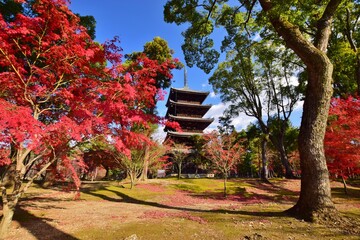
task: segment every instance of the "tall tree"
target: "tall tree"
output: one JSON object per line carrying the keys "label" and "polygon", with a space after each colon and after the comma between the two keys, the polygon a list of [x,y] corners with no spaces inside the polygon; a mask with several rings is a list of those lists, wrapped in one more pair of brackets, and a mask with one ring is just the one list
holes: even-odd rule
{"label": "tall tree", "polygon": [[[228,112],[230,116],[235,116],[242,112],[249,116],[255,117],[263,134],[262,147],[264,150],[263,161],[265,164],[266,141],[269,139],[276,148],[285,170],[285,176],[292,179],[294,176],[288,160],[285,142],[285,135],[290,119],[290,117],[300,96],[294,84],[291,80],[295,72],[299,70],[297,60],[289,51],[285,51],[274,44],[268,43],[259,44],[255,42],[252,47],[243,48],[239,45],[233,50],[229,50],[225,62],[220,63],[213,75],[209,80],[215,90],[221,93],[221,99],[231,103]],[[262,175],[263,180],[266,180],[265,168]]]}
{"label": "tall tree", "polygon": [[[184,32],[185,42],[183,47],[188,65],[196,64],[208,72],[217,61],[219,53],[213,49],[214,42],[209,36],[213,31],[215,26],[224,26],[227,31],[225,42],[241,41],[246,37],[251,37],[265,35],[270,32],[272,37],[294,51],[305,65],[308,77],[299,138],[299,148],[301,163],[301,190],[299,200],[289,212],[308,220],[314,220],[328,216],[335,216],[337,212],[331,199],[330,183],[326,163],[323,144],[330,100],[332,93],[332,82],[333,66],[327,54],[329,40],[333,19],[337,11],[342,5],[343,0],[315,1],[310,0],[302,1],[293,0],[289,1],[265,0],[242,0],[229,7],[226,0],[213,0],[197,1],[171,0],[164,6],[165,21],[180,24],[189,22],[191,26]],[[218,19],[226,19],[224,23],[219,22]]]}

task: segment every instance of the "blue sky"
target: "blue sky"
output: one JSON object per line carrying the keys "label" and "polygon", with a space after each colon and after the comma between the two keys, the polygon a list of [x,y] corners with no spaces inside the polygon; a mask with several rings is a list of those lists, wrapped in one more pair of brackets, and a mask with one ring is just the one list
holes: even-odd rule
{"label": "blue sky", "polygon": [[[154,37],[158,36],[166,40],[170,48],[174,50],[174,57],[185,63],[183,54],[181,47],[183,40],[181,32],[185,30],[186,26],[178,26],[175,24],[164,23],[163,10],[166,0],[100,0],[73,0],[70,7],[73,12],[82,15],[91,15],[95,17],[96,21],[96,41],[103,43],[103,42],[119,35],[124,54],[142,50],[145,43],[151,41]],[[214,104],[206,116],[215,118],[213,124],[209,126],[209,130],[217,127],[217,119],[222,113],[225,108],[225,104],[221,103],[220,98],[214,94],[212,89],[208,82],[210,75],[206,75],[203,71],[195,67],[191,68],[187,68],[189,87],[194,90],[209,91],[210,94],[205,103],[208,104]],[[234,119],[233,123],[238,130],[245,127],[254,119],[246,117],[243,113],[238,118]],[[174,77],[172,87],[183,87],[183,83],[184,75],[183,70],[173,70]],[[158,103],[157,107],[160,116],[164,116],[166,112],[165,101]],[[302,111],[298,110],[294,116],[296,120],[293,124],[298,125],[299,117]],[[165,136],[160,129],[158,138]]]}

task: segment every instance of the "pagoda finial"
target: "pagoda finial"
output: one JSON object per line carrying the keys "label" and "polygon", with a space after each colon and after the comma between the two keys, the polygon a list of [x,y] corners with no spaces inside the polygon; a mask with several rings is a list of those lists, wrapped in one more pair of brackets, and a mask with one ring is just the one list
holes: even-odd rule
{"label": "pagoda finial", "polygon": [[187,74],[187,70],[185,65],[184,70],[184,88],[187,88],[185,89],[189,88],[188,85]]}
{"label": "pagoda finial", "polygon": [[187,74],[186,65],[184,68],[184,88],[189,88],[188,82],[187,79]]}

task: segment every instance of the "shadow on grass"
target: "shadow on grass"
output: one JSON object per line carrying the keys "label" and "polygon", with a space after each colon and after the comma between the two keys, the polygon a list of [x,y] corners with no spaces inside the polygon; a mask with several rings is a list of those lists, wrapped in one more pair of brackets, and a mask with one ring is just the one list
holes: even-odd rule
{"label": "shadow on grass", "polygon": [[30,213],[24,209],[20,207],[18,208],[17,208],[14,216],[14,220],[18,221],[19,223],[22,227],[27,229],[36,239],[43,240],[53,239],[70,240],[78,240],[78,238],[73,237],[73,236],[62,231],[54,227],[47,222],[51,222],[54,219],[38,217]]}
{"label": "shadow on grass", "polygon": [[284,217],[289,216],[285,212],[281,212],[259,211],[255,211],[233,210],[228,210],[218,209],[208,210],[184,207],[172,206],[154,202],[141,200],[137,199],[118,191],[107,189],[100,189],[102,190],[106,190],[115,194],[122,199],[114,198],[99,193],[95,193],[90,191],[86,193],[100,198],[104,200],[116,202],[121,202],[141,205],[155,207],[165,209],[184,211],[192,212],[205,213],[214,213],[231,214],[235,214],[251,216],[276,217]]}
{"label": "shadow on grass", "polygon": [[339,198],[350,199],[348,198],[360,199],[360,188],[348,187],[347,190],[347,194],[345,194],[345,192],[344,188],[332,188],[332,195]]}

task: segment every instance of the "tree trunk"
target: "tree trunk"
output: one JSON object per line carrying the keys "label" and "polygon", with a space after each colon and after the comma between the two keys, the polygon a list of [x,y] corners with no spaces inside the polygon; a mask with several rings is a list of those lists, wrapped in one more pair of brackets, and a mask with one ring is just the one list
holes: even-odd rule
{"label": "tree trunk", "polygon": [[268,172],[267,163],[266,150],[267,142],[266,138],[263,138],[261,141],[261,158],[262,162],[261,175],[261,180],[266,181],[267,183],[268,179]]}
{"label": "tree trunk", "polygon": [[104,178],[104,179],[109,180],[110,176],[110,168],[106,166],[102,166],[105,168],[106,172]]}
{"label": "tree trunk", "polygon": [[316,220],[319,214],[323,215],[334,210],[334,205],[331,199],[331,193],[329,177],[324,151],[323,143],[330,99],[332,94],[331,85],[332,66],[329,61],[326,67],[325,63],[315,71],[308,70],[311,81],[308,82],[307,92],[305,101],[299,139],[299,146],[301,174],[301,188],[300,197],[296,205],[289,211],[301,216],[305,219],[312,221]]}
{"label": "tree trunk", "polygon": [[347,186],[345,178],[342,176],[342,180],[344,188],[344,191],[347,196],[348,193]]}
{"label": "tree trunk", "polygon": [[178,163],[177,166],[178,164],[178,179],[182,178],[181,177],[181,173],[182,163]]}
{"label": "tree trunk", "polygon": [[16,203],[8,202],[6,205],[4,202],[3,207],[3,214],[2,219],[0,225],[0,239],[5,239],[6,235],[7,236],[13,217]]}
{"label": "tree trunk", "polygon": [[3,214],[0,225],[0,239],[5,239],[11,224],[16,206],[21,195],[21,191],[20,193],[22,183],[21,178],[22,180],[22,175],[19,171],[15,171],[14,178],[14,187],[12,192],[13,193],[9,195],[8,196],[7,191],[5,186],[2,186],[2,194],[3,210]]}
{"label": "tree trunk", "polygon": [[134,189],[133,188],[135,184],[135,176],[133,175],[135,175],[134,171],[129,171],[128,173],[130,177],[130,189]]}
{"label": "tree trunk", "polygon": [[145,148],[144,161],[144,166],[140,177],[140,181],[146,181],[148,178],[149,159],[150,156],[149,147],[147,144]]}
{"label": "tree trunk", "polygon": [[285,169],[285,177],[289,179],[294,179],[295,177],[293,173],[293,170],[289,162],[288,157],[286,153],[284,142],[284,136],[286,129],[287,128],[283,129],[283,127],[281,127],[281,131],[282,131],[277,137],[275,140],[275,136],[271,136],[270,134],[270,139],[272,143],[276,148],[278,152],[280,155],[280,159],[282,164]]}
{"label": "tree trunk", "polygon": [[308,81],[306,91],[299,137],[299,145],[301,176],[301,188],[299,200],[294,207],[288,210],[288,212],[304,219],[311,221],[316,221],[320,219],[331,221],[332,217],[337,217],[337,212],[331,199],[331,193],[329,177],[324,151],[324,139],[330,101],[332,94],[332,77],[333,67],[329,59],[326,54],[328,43],[331,32],[331,28],[333,17],[342,0],[332,0],[328,1],[321,17],[317,22],[314,43],[309,42],[307,38],[302,34],[298,26],[291,23],[286,19],[281,17],[280,13],[274,5],[278,3],[270,0],[260,0],[261,6],[266,13],[275,29],[283,39],[287,46],[293,50],[301,59],[306,64],[308,75]]}
{"label": "tree trunk", "polygon": [[224,173],[224,196],[226,199],[227,195],[227,173]]}
{"label": "tree trunk", "polygon": [[289,162],[288,157],[285,150],[284,146],[283,144],[279,146],[278,150],[280,154],[280,158],[283,166],[284,166],[285,170],[285,177],[288,179],[294,179],[295,177],[293,173],[293,170]]}

